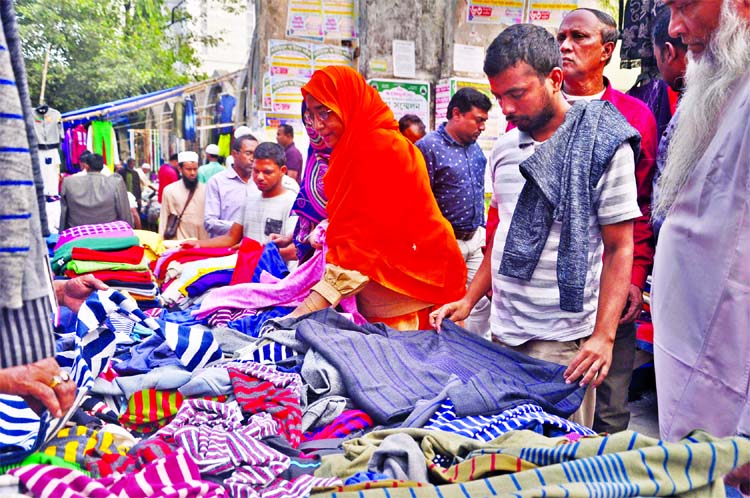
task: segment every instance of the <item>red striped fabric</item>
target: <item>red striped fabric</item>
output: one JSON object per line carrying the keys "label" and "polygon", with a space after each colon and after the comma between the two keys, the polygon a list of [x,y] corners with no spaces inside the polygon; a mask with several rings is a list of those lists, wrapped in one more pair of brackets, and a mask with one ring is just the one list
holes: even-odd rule
{"label": "red striped fabric", "polygon": [[284,436],[294,448],[298,447],[301,441],[301,419],[302,415],[299,398],[291,389],[277,387],[269,381],[259,379],[232,368],[229,372],[235,396],[243,412],[251,414],[267,412],[278,422],[280,429],[280,435]]}

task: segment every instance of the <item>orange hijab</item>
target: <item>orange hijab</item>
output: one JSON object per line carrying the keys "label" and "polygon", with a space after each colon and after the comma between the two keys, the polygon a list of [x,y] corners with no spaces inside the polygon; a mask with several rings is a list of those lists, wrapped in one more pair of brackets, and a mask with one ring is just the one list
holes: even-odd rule
{"label": "orange hijab", "polygon": [[393,114],[375,89],[368,85],[360,74],[351,68],[330,66],[316,72],[302,90],[303,95],[311,95],[341,118],[344,124],[344,132],[332,151],[328,170],[323,180],[329,223],[326,238],[328,246],[327,261],[344,268],[356,270],[391,290],[426,302],[440,304],[459,299],[465,294],[466,267],[450,225],[442,215],[431,190],[426,166],[421,152],[400,133]]}

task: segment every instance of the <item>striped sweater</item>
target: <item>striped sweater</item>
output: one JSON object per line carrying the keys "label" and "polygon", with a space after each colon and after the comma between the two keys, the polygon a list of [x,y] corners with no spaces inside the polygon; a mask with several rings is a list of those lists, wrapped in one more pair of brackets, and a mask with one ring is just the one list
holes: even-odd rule
{"label": "striped sweater", "polygon": [[0,6],[2,25],[0,32],[0,165],[0,251],[0,339],[7,345],[0,353],[0,368],[8,367],[37,361],[55,354],[49,318],[50,304],[46,300],[50,287],[46,264],[39,205],[37,201],[32,156],[36,152],[28,145],[34,134],[27,133],[26,118],[31,111],[12,1],[2,0]]}

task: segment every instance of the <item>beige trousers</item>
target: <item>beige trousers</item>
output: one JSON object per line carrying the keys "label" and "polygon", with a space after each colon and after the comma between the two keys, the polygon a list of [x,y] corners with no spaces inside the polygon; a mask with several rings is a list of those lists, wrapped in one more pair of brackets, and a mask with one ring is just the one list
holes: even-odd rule
{"label": "beige trousers", "polygon": [[[578,352],[583,340],[577,340],[564,342],[533,340],[518,346],[505,346],[531,357],[567,366]],[[586,391],[583,401],[580,407],[569,419],[572,421],[590,428],[593,427],[594,415],[596,403],[596,390],[589,387]]]}

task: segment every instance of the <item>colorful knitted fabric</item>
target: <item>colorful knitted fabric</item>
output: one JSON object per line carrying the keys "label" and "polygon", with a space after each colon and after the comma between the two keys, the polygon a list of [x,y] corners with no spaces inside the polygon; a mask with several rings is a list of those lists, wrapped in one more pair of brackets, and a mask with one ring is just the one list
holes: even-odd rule
{"label": "colorful knitted fabric", "polygon": [[130,271],[135,272],[144,271],[148,271],[148,266],[144,264],[132,264],[116,262],[94,261],[85,261],[72,259],[67,264],[65,268],[66,272],[71,271],[77,275],[101,271]]}
{"label": "colorful knitted fabric", "polygon": [[226,404],[203,400],[189,400],[183,406],[173,421],[155,436],[186,449],[195,460],[203,474],[220,475],[231,471],[246,464],[257,468],[255,479],[252,483],[257,486],[266,486],[279,474],[288,467],[288,457],[264,445],[260,439],[277,433],[277,423],[266,414],[260,414],[250,418],[249,422],[243,424],[243,415],[236,402]]}
{"label": "colorful knitted fabric", "polygon": [[228,369],[235,369],[243,373],[260,379],[269,381],[275,386],[279,388],[290,388],[299,399],[303,391],[303,384],[300,375],[293,373],[280,372],[271,365],[262,365],[252,361],[237,360],[225,363],[221,366]]}
{"label": "colorful knitted fabric", "polygon": [[90,225],[82,225],[66,229],[59,233],[58,239],[54,249],[56,250],[67,243],[80,238],[107,237],[128,237],[135,234],[132,228],[126,221],[115,221],[110,223]]}
{"label": "colorful knitted fabric", "polygon": [[20,480],[33,496],[48,498],[56,497],[137,498],[153,497],[174,498],[223,497],[227,494],[221,485],[201,480],[199,469],[182,448],[154,462],[135,474],[118,474],[99,479],[93,479],[80,472],[70,469],[45,465],[31,465],[9,471]]}
{"label": "colorful knitted fabric", "polygon": [[[72,378],[80,390],[87,390],[93,383],[95,378],[104,369],[115,349],[115,336],[112,330],[103,326],[109,314],[115,311],[118,306],[111,298],[115,293],[111,291],[96,291],[91,295],[80,309],[73,326],[74,331],[65,336],[70,348],[57,354],[56,359],[60,367],[70,372]],[[0,465],[15,463],[26,457],[41,444],[47,429],[47,415],[39,418],[22,399],[16,396],[0,395]]]}
{"label": "colorful knitted fabric", "polygon": [[337,478],[317,478],[310,475],[303,475],[291,481],[279,477],[290,465],[291,458],[265,445],[260,439],[278,433],[277,422],[266,413],[252,415],[248,421],[243,423],[243,415],[237,403],[224,404],[200,400],[187,400],[172,423],[153,436],[169,443],[174,443],[187,450],[195,460],[203,475],[222,475],[232,471],[232,476],[224,480],[224,485],[233,497],[266,497],[292,498],[309,495],[313,487],[330,487],[341,483]]}
{"label": "colorful knitted fabric", "polygon": [[167,425],[177,413],[184,400],[182,395],[177,390],[163,391],[158,391],[154,389],[146,389],[136,393],[129,399],[126,411],[120,416],[119,420],[122,426],[132,431],[145,434],[150,434]]}
{"label": "colorful knitted fabric", "polygon": [[76,239],[69,242],[56,248],[51,263],[52,270],[56,273],[60,273],[68,262],[72,259],[72,250],[76,247],[81,247],[103,251],[110,251],[126,249],[130,247],[139,245],[138,238],[134,236],[121,237],[89,238]]}
{"label": "colorful knitted fabric", "polygon": [[[153,283],[153,277],[150,271],[129,271],[107,270],[93,272],[91,273],[94,277],[105,282],[113,281],[114,280],[123,282],[147,284]],[[65,277],[74,278],[78,275],[71,271],[65,271]]]}
{"label": "colorful knitted fabric", "polygon": [[211,327],[225,326],[230,322],[240,319],[247,316],[257,314],[256,310],[245,309],[225,308],[217,311],[208,318],[206,323]]}
{"label": "colorful knitted fabric", "polygon": [[360,410],[346,410],[339,415],[332,423],[316,431],[308,432],[303,434],[303,441],[342,438],[370,427],[374,425],[370,416],[366,413]]}
{"label": "colorful knitted fabric", "polygon": [[134,473],[144,468],[151,463],[170,454],[175,452],[177,446],[156,438],[151,438],[137,444],[126,455],[114,454],[116,453],[102,455],[100,459],[88,462],[88,469],[93,477],[105,477],[115,473],[123,474],[130,473]]}
{"label": "colorful knitted fabric", "polygon": [[489,416],[480,416],[456,417],[455,410],[452,400],[444,401],[424,428],[452,432],[467,437],[486,441],[490,441],[509,431],[525,429],[534,431],[548,436],[556,436],[571,432],[586,436],[594,436],[597,432],[558,416],[549,414],[537,405],[527,404],[505,411],[497,415]]}
{"label": "colorful knitted fabric", "polygon": [[[534,497],[604,497],[621,498],[674,495],[706,498],[724,496],[723,476],[732,470],[750,462],[750,440],[739,437],[716,439],[698,430],[678,443],[668,443],[627,431],[604,437],[588,437],[571,444],[566,438],[549,438],[527,431],[513,431],[489,443],[476,443],[464,438],[464,443],[453,449],[468,461],[482,455],[496,454],[516,458],[533,466],[521,471],[439,486],[428,486],[412,489],[374,489],[360,494],[324,493],[318,497],[336,496],[340,498],[355,496],[366,498],[438,497],[459,496],[470,498],[488,496],[529,498]],[[363,438],[346,442],[344,446],[351,463],[362,461],[362,465],[336,466],[336,473],[343,471],[350,473],[356,468],[362,470],[372,449],[365,443],[387,435],[394,431],[382,431],[380,435],[373,433]],[[421,437],[420,446],[427,457],[434,453],[440,432],[415,430],[412,437]],[[430,468],[432,477],[470,478],[472,469],[460,465],[452,475]],[[340,456],[323,457],[321,472],[332,470],[325,460]],[[468,453],[462,451],[476,444],[484,446]]]}
{"label": "colorful knitted fabric", "polygon": [[256,477],[246,466],[238,469],[224,484],[234,498],[254,498],[258,497],[279,498],[297,498],[310,496],[313,490],[324,490],[334,488],[342,483],[339,478],[325,478],[303,475],[295,479],[288,481],[278,478],[264,488],[258,493],[250,483]]}
{"label": "colorful knitted fabric", "polygon": [[77,464],[85,469],[87,461],[96,460],[106,454],[126,454],[127,450],[117,448],[110,433],[96,430],[79,425],[74,427],[66,427],[60,430],[56,437],[50,441],[43,451],[44,455],[60,458],[67,462]]}
{"label": "colorful knitted fabric", "polygon": [[276,387],[271,381],[263,380],[244,373],[234,368],[230,368],[229,372],[235,396],[243,412],[253,414],[267,412],[279,423],[279,434],[284,436],[294,448],[298,447],[301,441],[301,421],[302,415],[299,396],[292,389]]}
{"label": "colorful knitted fabric", "polygon": [[[132,431],[144,434],[151,434],[166,426],[176,415],[185,401],[181,393],[176,390],[158,390],[151,388],[134,393],[129,399],[126,411],[120,416],[119,421],[122,425]],[[223,394],[219,396],[208,396],[202,399],[218,402],[225,402],[229,398]]]}
{"label": "colorful knitted fabric", "polygon": [[104,402],[99,399],[92,397],[87,397],[81,405],[81,409],[87,414],[97,418],[106,423],[112,423],[116,424],[119,423],[119,417],[116,411],[111,408]]}

